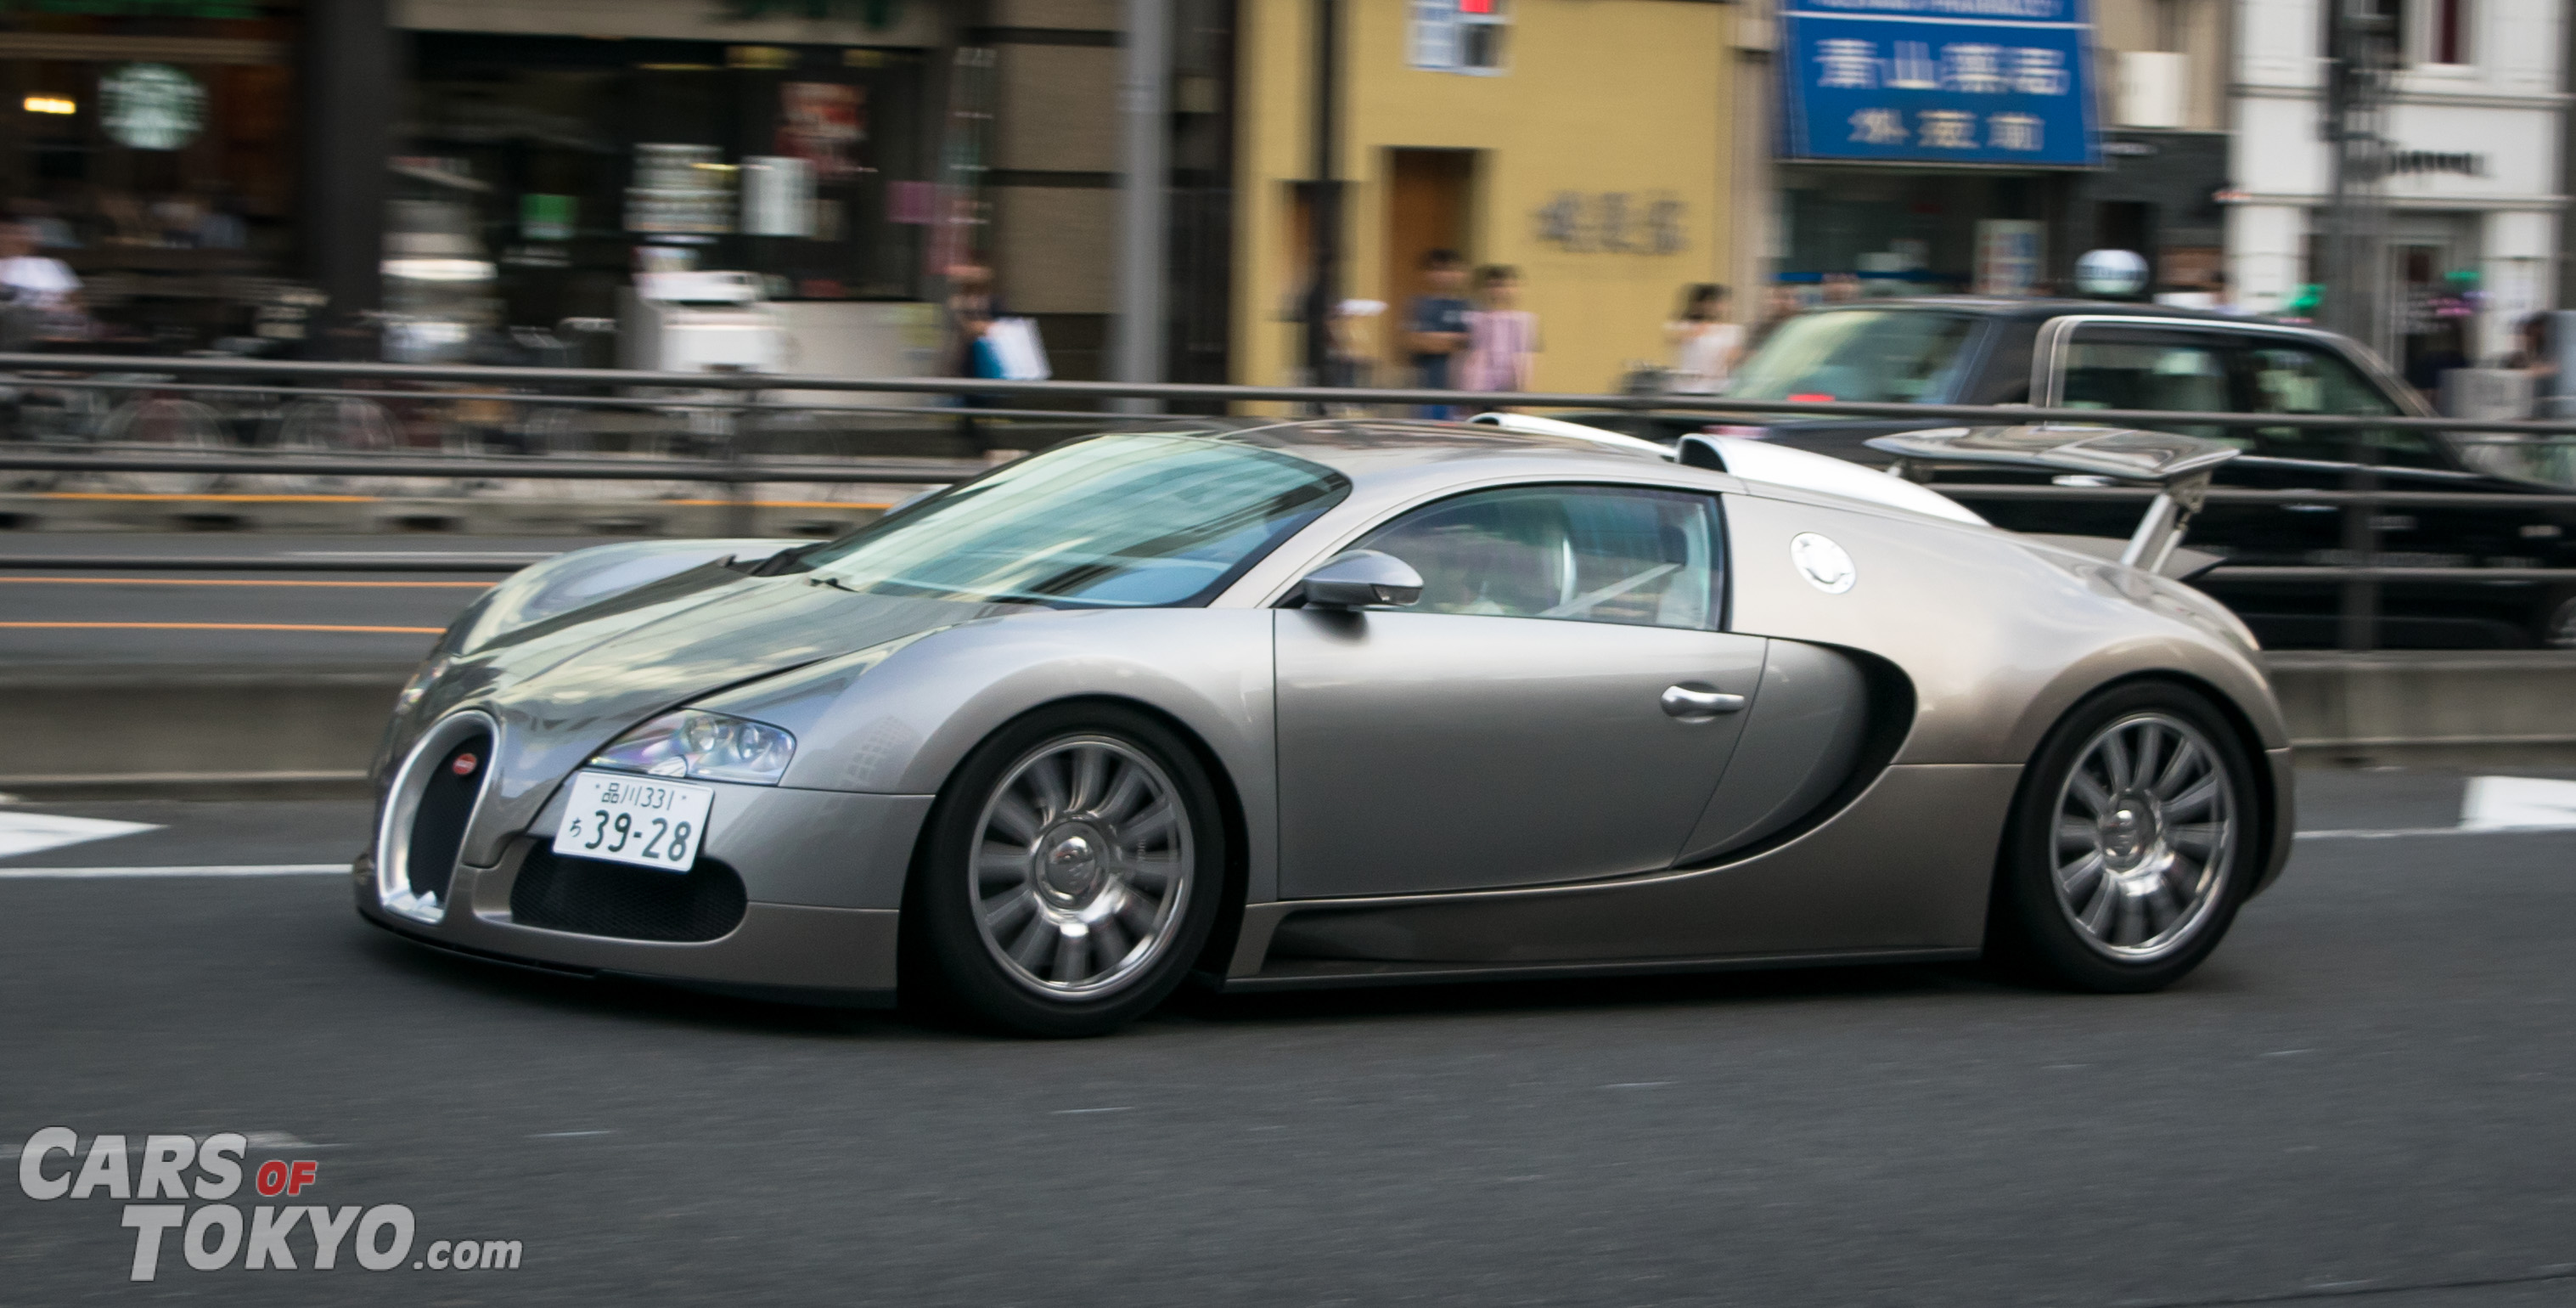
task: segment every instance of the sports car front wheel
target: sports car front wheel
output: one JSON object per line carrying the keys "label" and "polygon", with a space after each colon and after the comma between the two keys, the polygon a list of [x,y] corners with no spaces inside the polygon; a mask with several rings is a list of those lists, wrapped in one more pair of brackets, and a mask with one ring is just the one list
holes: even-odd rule
{"label": "sports car front wheel", "polygon": [[962,1015],[1027,1035],[1076,1036],[1106,1033],[1153,1008],[1177,986],[1206,939],[1221,898],[1225,839],[1214,790],[1186,742],[1148,715],[1113,705],[1077,705],[1032,713],[998,732],[963,761],[933,807],[912,875],[905,908],[906,985],[931,989]]}
{"label": "sports car front wheel", "polygon": [[2143,681],[2114,688],[2078,705],[2045,738],[2024,777],[2001,859],[1988,933],[1991,952],[2040,978],[2087,991],[2130,992],[2163,988],[2195,968],[2218,944],[2257,873],[2258,801],[2249,760],[2235,733],[2205,698],[2176,684]]}

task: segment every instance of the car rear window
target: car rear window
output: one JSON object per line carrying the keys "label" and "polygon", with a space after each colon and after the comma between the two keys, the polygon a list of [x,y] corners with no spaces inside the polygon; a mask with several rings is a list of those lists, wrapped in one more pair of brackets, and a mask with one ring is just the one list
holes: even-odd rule
{"label": "car rear window", "polygon": [[1909,402],[1932,399],[1944,393],[1975,319],[1970,315],[1914,309],[1846,309],[1807,314],[1787,320],[1741,367],[1726,394],[1743,399],[1867,402]]}

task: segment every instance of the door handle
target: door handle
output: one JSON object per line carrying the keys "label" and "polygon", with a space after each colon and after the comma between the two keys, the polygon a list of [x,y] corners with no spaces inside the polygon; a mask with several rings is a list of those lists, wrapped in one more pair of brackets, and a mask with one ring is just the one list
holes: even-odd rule
{"label": "door handle", "polygon": [[1666,714],[1686,722],[1702,722],[1711,720],[1720,715],[1738,712],[1747,707],[1745,696],[1721,692],[1691,682],[1670,686],[1660,696],[1660,704]]}

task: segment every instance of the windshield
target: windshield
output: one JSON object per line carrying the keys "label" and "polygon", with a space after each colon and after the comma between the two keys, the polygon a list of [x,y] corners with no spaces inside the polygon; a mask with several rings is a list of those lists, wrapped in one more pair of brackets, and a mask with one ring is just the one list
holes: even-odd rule
{"label": "windshield", "polygon": [[1973,320],[1962,314],[1892,309],[1827,311],[1788,319],[1741,367],[1727,394],[1736,398],[1791,401],[1908,402],[1931,399],[1955,363]]}
{"label": "windshield", "polygon": [[1074,606],[1147,607],[1200,603],[1348,492],[1348,481],[1329,469],[1282,454],[1189,435],[1113,435],[1084,440],[1014,463],[913,506],[801,561],[830,584],[865,593]]}

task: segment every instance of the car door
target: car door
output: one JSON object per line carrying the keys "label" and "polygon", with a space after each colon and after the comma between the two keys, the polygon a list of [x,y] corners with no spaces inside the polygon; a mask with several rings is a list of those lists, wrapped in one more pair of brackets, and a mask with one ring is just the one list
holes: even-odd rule
{"label": "car door", "polygon": [[[2292,499],[2276,509],[2304,526],[2298,555],[2241,557],[2246,562],[2318,565],[2357,559],[2366,545],[2385,568],[2478,566],[2530,552],[2521,529],[2544,518],[2503,493],[2489,505],[2397,505],[2378,508]],[[2327,430],[2282,426],[2249,429],[2250,455],[2234,462],[2240,482],[2278,489],[2342,490],[2359,485],[2358,465],[2368,465],[2380,490],[2454,492],[2502,489],[2469,469],[2429,433],[2390,428]],[[2381,583],[2370,638],[2373,643],[2401,647],[2484,647],[2522,643],[2535,590],[2532,583],[2409,582],[2401,577]],[[2382,417],[2402,416],[2406,408],[2330,341],[2297,334],[2248,333],[2242,355],[2251,412]],[[2333,645],[2340,639],[2342,586],[2331,582],[2298,586],[2242,580],[2218,586],[2268,643],[2280,647]]]}
{"label": "car door", "polygon": [[1723,632],[1723,527],[1715,496],[1650,488],[1550,485],[1474,491],[1410,511],[1359,542],[1409,562],[1426,581],[1421,601],[1409,608],[1351,612],[1285,608],[1275,614],[1282,893],[1299,898],[1461,890],[1575,880],[1667,867],[1697,822],[1734,748],[1763,667],[1765,640]]}

